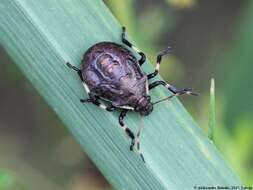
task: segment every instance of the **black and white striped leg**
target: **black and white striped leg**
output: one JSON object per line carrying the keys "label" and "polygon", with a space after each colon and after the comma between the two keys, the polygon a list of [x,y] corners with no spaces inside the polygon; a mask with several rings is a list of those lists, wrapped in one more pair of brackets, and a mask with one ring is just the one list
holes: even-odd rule
{"label": "black and white striped leg", "polygon": [[126,28],[124,27],[122,27],[122,42],[126,45],[135,50],[141,57],[142,58],[138,61],[140,66],[145,62],[146,58],[145,54],[139,50],[139,49],[134,46],[133,45],[133,44],[126,39]]}
{"label": "black and white striped leg", "polygon": [[[145,162],[144,157],[140,149],[140,136],[141,132],[144,127],[143,120],[142,122],[138,129],[136,137],[136,144],[137,150],[140,156],[143,161],[144,162]],[[142,121],[142,118],[141,119]]]}
{"label": "black and white striped leg", "polygon": [[162,85],[166,87],[165,88],[172,92],[175,95],[173,96],[185,95],[183,94],[191,95],[195,95],[195,96],[199,94],[196,93],[191,91],[193,90],[190,88],[186,88],[178,90],[177,88],[163,81],[156,81],[148,85],[149,90],[154,88],[158,86],[158,85]]}
{"label": "black and white striped leg", "polygon": [[107,106],[99,102],[99,98],[95,96],[94,96],[91,94],[89,89],[87,85],[86,85],[82,76],[81,70],[78,68],[74,66],[69,63],[66,63],[67,66],[75,71],[76,71],[80,78],[82,82],[84,88],[86,92],[89,96],[89,98],[87,99],[83,99],[79,100],[83,103],[88,102],[90,102],[96,105],[102,109],[109,111],[114,111],[115,109],[115,107],[111,105],[109,106]]}
{"label": "black and white striped leg", "polygon": [[[127,112],[129,111],[124,109],[120,114],[119,119],[120,127],[124,129],[129,138],[131,138],[130,152],[131,150],[132,152],[135,144],[135,137],[133,132],[127,127],[125,125],[123,121],[124,117],[125,117]],[[138,135],[138,139],[137,150],[140,156],[143,161],[144,163],[145,161],[143,155],[140,150],[140,140],[139,142],[140,132],[141,128],[139,128],[137,135]]]}
{"label": "black and white striped leg", "polygon": [[87,94],[91,93],[90,92],[90,91],[87,85],[86,85],[82,76],[82,73],[80,69],[72,65],[68,62],[66,64],[67,66],[75,71],[76,71],[80,78],[82,82],[84,88]]}
{"label": "black and white striped leg", "polygon": [[147,75],[147,78],[150,79],[154,78],[159,72],[160,66],[162,59],[163,56],[169,54],[171,52],[171,48],[169,47],[163,51],[162,52],[158,54],[156,63],[156,67],[154,72]]}
{"label": "black and white striped leg", "polygon": [[133,132],[127,127],[126,126],[123,121],[125,116],[127,115],[125,114],[129,111],[128,110],[124,110],[126,109],[122,110],[119,116],[119,123],[121,128],[124,129],[124,130],[128,136],[130,138],[131,138],[130,152],[131,151],[133,150],[133,147],[135,143],[135,137]]}
{"label": "black and white striped leg", "polygon": [[104,104],[100,102],[98,97],[94,97],[90,96],[90,98],[86,99],[81,99],[79,100],[83,103],[87,103],[88,102],[92,103],[102,109],[107,111],[111,111],[110,112],[115,110],[117,108],[115,107],[111,104],[108,106],[107,106]]}

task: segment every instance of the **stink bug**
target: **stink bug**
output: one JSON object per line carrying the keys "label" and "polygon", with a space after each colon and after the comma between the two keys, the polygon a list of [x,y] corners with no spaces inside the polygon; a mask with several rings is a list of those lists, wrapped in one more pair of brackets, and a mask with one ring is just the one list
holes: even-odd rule
{"label": "stink bug", "polygon": [[[67,66],[76,71],[82,81],[85,91],[89,94],[89,99],[81,99],[82,103],[90,102],[103,109],[109,111],[113,111],[117,108],[122,110],[119,116],[119,121],[120,127],[124,130],[131,140],[130,150],[132,151],[135,144],[136,144],[137,150],[144,162],[144,158],[140,150],[140,134],[142,127],[139,128],[136,137],[132,131],[127,127],[124,124],[123,120],[129,110],[141,113],[139,114],[147,117],[153,110],[153,105],[171,98],[175,96],[185,95],[183,94],[192,95],[197,95],[196,93],[192,92],[190,88],[187,88],[179,90],[175,87],[161,80],[149,83],[149,80],[155,77],[159,73],[159,69],[162,57],[170,52],[170,47],[160,53],[157,57],[157,61],[155,71],[149,74],[147,74],[141,70],[141,65],[145,62],[146,58],[145,54],[132,45],[126,38],[125,31],[125,27],[123,27],[122,38],[122,43],[137,52],[140,56],[139,60],[134,56],[132,52],[122,45],[111,42],[101,42],[94,45],[86,51],[83,57],[82,64],[80,69],[67,62]],[[159,85],[162,85],[173,94],[156,102],[151,103],[151,97],[148,95],[150,90]],[[100,100],[104,100],[108,102],[108,105],[102,104]]]}

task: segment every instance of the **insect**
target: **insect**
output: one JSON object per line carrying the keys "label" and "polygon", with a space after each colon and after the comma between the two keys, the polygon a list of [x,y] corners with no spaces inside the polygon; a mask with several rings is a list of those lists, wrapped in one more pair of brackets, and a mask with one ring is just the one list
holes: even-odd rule
{"label": "insect", "polygon": [[[192,95],[197,95],[197,93],[192,92],[190,88],[187,88],[179,90],[175,87],[161,80],[149,83],[149,80],[155,77],[159,72],[160,65],[163,56],[170,53],[170,47],[158,54],[157,59],[156,67],[154,72],[147,74],[141,70],[141,65],[145,62],[146,58],[145,54],[132,45],[126,38],[126,30],[124,26],[123,28],[121,39],[123,44],[122,45],[111,42],[101,42],[94,45],[87,50],[84,55],[82,60],[82,64],[80,69],[67,62],[67,66],[76,71],[82,82],[85,90],[88,94],[90,98],[79,100],[83,103],[89,102],[107,111],[113,111],[117,108],[121,109],[121,112],[119,116],[119,122],[120,126],[126,133],[131,140],[130,150],[132,151],[136,143],[137,151],[144,162],[145,162],[142,152],[140,150],[140,137],[142,126],[138,128],[136,136],[134,134],[124,123],[124,118],[129,110],[141,113],[140,115],[145,116],[149,115],[153,110],[154,104],[167,100],[175,96],[185,95],[183,94]],[[163,86],[173,94],[152,104],[148,91],[160,85]],[[140,58],[137,60],[133,53],[124,46],[131,48],[139,54]],[[101,100],[107,101],[108,105],[103,104]]]}

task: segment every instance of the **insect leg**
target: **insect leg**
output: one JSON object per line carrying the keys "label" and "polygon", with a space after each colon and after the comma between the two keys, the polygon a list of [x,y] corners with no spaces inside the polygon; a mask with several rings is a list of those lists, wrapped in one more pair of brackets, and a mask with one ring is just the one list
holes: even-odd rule
{"label": "insect leg", "polygon": [[117,108],[115,107],[111,104],[108,106],[107,106],[99,101],[99,98],[95,96],[90,96],[90,98],[86,99],[81,99],[79,100],[83,103],[90,102],[104,110],[109,111],[113,111]]}
{"label": "insect leg", "polygon": [[156,67],[154,72],[147,75],[147,78],[150,79],[154,78],[159,72],[160,66],[162,59],[163,56],[169,54],[171,52],[171,48],[169,46],[168,48],[164,50],[160,53],[158,54],[156,63]]}
{"label": "insect leg", "polygon": [[131,142],[130,149],[132,152],[133,148],[133,147],[135,143],[135,137],[133,132],[127,127],[126,126],[123,121],[124,117],[125,117],[127,112],[129,111],[124,109],[123,109],[120,114],[119,117],[119,123],[121,128],[124,129],[129,138],[131,138]]}
{"label": "insect leg", "polygon": [[77,72],[77,73],[82,81],[83,81],[83,76],[82,78],[81,70],[78,68],[72,65],[68,62],[65,64],[70,68]]}
{"label": "insect leg", "polygon": [[107,106],[99,102],[98,97],[95,96],[91,94],[89,89],[87,85],[86,85],[82,76],[81,70],[78,68],[74,66],[69,63],[66,63],[68,67],[72,69],[77,72],[77,73],[79,76],[81,80],[85,90],[88,94],[90,98],[86,99],[81,99],[80,101],[84,103],[85,102],[90,102],[96,105],[102,109],[109,111],[114,111],[115,109],[115,107],[113,105]]}
{"label": "insect leg", "polygon": [[75,71],[76,71],[80,78],[82,82],[84,88],[87,94],[88,93],[89,95],[90,91],[87,85],[86,85],[82,76],[81,70],[78,68],[72,65],[68,62],[66,64],[67,66]]}
{"label": "insect leg", "polygon": [[144,125],[142,122],[137,131],[136,139],[136,142],[137,150],[140,156],[143,161],[144,162],[145,162],[144,157],[141,151],[140,150],[140,135],[142,130],[144,126]]}
{"label": "insect leg", "polygon": [[122,42],[126,45],[135,50],[141,57],[142,58],[138,61],[140,66],[145,62],[146,58],[145,54],[142,52],[137,48],[130,42],[126,39],[126,28],[124,27],[122,27]]}
{"label": "insect leg", "polygon": [[166,87],[165,88],[172,92],[175,95],[173,96],[185,95],[183,94],[192,95],[199,95],[196,93],[192,92],[191,88],[186,88],[178,90],[177,88],[163,81],[156,81],[148,85],[149,90],[154,88],[158,86],[158,85],[162,85]]}

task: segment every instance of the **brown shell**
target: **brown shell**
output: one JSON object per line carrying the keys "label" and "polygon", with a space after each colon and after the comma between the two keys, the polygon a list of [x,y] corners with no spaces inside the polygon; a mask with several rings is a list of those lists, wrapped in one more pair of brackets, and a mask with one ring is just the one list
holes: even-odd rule
{"label": "brown shell", "polygon": [[96,44],[87,50],[87,51],[84,55],[82,62],[82,75],[91,92],[100,97],[107,100],[112,102],[114,106],[118,107],[123,106],[128,106],[135,107],[135,106],[140,98],[147,95],[147,91],[146,87],[147,83],[147,77],[145,73],[141,70],[137,60],[133,54],[133,53],[124,47],[118,44],[110,42],[102,42],[97,44]]}

